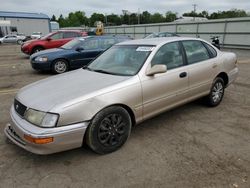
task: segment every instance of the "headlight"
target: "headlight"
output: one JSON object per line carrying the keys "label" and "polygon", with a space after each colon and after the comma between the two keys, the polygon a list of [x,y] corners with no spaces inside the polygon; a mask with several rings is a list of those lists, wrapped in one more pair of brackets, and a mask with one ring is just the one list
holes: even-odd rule
{"label": "headlight", "polygon": [[59,116],[58,114],[47,113],[39,111],[32,109],[28,109],[25,113],[24,117],[25,117],[26,120],[33,124],[38,125],[36,126],[47,127],[55,127],[56,124]]}
{"label": "headlight", "polygon": [[39,57],[39,56],[35,58],[35,61],[42,62],[47,62],[48,60],[48,58],[46,57]]}

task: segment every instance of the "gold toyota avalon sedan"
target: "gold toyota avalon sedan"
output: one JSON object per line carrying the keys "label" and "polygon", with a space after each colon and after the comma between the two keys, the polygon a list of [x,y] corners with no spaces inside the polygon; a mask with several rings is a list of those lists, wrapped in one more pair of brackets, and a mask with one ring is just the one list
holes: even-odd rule
{"label": "gold toyota avalon sedan", "polygon": [[7,125],[4,131],[7,137],[17,145],[31,152],[38,154],[49,154],[79,147],[85,142],[95,153],[104,154],[112,152],[120,148],[126,141],[130,134],[132,126],[172,108],[199,98],[204,97],[208,105],[214,107],[220,104],[223,98],[225,88],[236,79],[238,72],[236,54],[220,51],[204,40],[191,38],[173,37],[167,38],[155,38],[129,41],[117,44],[109,49],[87,66],[81,69],[48,78],[29,85],[21,89],[16,96],[10,112],[12,122]]}

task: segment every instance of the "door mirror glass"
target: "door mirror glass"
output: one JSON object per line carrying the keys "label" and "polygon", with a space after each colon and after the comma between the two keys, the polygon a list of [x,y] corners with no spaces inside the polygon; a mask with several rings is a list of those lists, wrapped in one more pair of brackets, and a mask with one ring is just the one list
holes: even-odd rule
{"label": "door mirror glass", "polygon": [[157,64],[155,65],[148,70],[147,69],[146,75],[148,76],[152,76],[156,74],[163,73],[167,72],[167,66],[162,64]]}

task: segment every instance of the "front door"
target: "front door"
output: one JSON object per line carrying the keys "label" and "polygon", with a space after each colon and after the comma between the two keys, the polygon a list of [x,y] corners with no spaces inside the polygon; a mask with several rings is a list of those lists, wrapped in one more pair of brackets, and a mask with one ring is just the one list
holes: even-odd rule
{"label": "front door", "polygon": [[96,58],[99,54],[103,52],[103,51],[104,50],[100,49],[99,40],[98,38],[94,39],[94,38],[92,39],[87,39],[82,42],[77,48],[83,50],[77,51],[75,52],[73,57],[71,59],[71,66],[75,68],[78,68],[88,64],[90,62]]}
{"label": "front door", "polygon": [[188,71],[185,65],[182,51],[178,42],[173,42],[164,45],[158,50],[152,60],[150,65],[151,67],[157,64],[163,64],[167,66],[167,72],[153,75],[155,76],[145,76],[141,78],[142,89],[143,93],[143,118],[146,119],[170,108],[185,101],[188,91]]}

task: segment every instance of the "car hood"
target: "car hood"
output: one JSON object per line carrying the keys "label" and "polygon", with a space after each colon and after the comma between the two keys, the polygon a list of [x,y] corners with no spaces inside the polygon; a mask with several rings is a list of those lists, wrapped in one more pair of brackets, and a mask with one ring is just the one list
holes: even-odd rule
{"label": "car hood", "polygon": [[61,56],[63,55],[72,53],[72,50],[68,50],[61,48],[51,48],[53,49],[43,50],[41,51],[33,54],[32,56],[31,54],[31,59],[33,59],[39,56],[44,56],[51,57],[52,59],[57,56],[63,57]]}
{"label": "car hood", "polygon": [[42,56],[48,56],[52,55],[54,56],[56,54],[63,54],[68,53],[66,52],[70,50],[66,50],[61,48],[54,48],[52,49],[43,50],[41,51],[36,53],[31,56],[31,59],[35,57]]}
{"label": "car hood", "polygon": [[130,77],[126,76],[122,76],[112,75],[102,73],[94,72],[82,69],[78,69],[78,70],[51,77],[34,83],[27,86],[21,89],[17,94],[16,99],[29,108],[47,112],[57,105],[61,105],[65,104],[65,106],[70,105],[75,102],[79,102],[103,93],[108,92],[108,87],[129,79]]}

